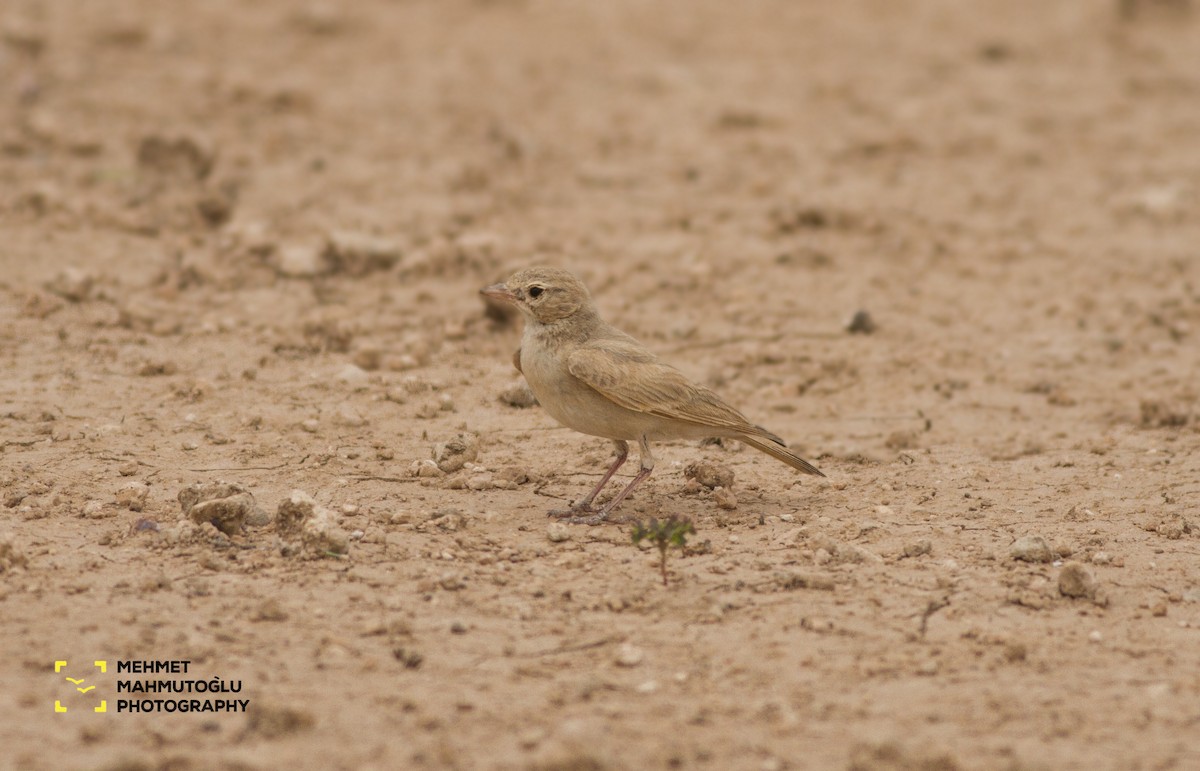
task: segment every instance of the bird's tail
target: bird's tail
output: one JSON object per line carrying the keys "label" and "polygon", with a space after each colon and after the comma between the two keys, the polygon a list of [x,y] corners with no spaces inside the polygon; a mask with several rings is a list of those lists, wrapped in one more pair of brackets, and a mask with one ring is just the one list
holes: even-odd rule
{"label": "bird's tail", "polygon": [[752,435],[745,435],[738,437],[744,443],[798,470],[807,474],[824,477],[825,475],[820,470],[788,448],[782,441],[768,432],[764,432],[768,437],[763,437]]}

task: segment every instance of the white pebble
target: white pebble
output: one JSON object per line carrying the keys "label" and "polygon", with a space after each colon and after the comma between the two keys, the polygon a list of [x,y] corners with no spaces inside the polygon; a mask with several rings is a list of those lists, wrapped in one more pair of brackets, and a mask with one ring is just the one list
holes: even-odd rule
{"label": "white pebble", "polygon": [[640,648],[629,643],[623,643],[618,649],[615,658],[615,663],[624,667],[634,667],[640,664],[644,659],[644,651]]}

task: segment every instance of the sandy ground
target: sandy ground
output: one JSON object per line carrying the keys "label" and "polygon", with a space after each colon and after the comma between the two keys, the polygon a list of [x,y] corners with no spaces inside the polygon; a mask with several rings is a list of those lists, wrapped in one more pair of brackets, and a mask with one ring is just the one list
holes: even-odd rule
{"label": "sandy ground", "polygon": [[[0,25],[0,767],[22,769],[635,769],[1192,769],[1200,767],[1200,15],[1187,2],[727,2],[370,0],[354,3],[5,0]],[[485,318],[476,289],[535,262],[569,266],[585,276],[604,315],[801,449],[829,475],[816,481],[737,444],[663,443],[656,472],[622,511],[633,518],[690,516],[697,531],[660,581],[656,553],[632,546],[629,523],[551,528],[545,512],[585,493],[607,463],[609,443],[563,430],[522,396],[510,360],[520,329]],[[54,662],[79,675],[98,661],[190,661],[189,679],[241,681],[248,714],[94,714],[93,698],[118,699],[118,674],[89,674],[98,690],[75,695]],[[185,518],[179,492],[228,481],[220,517]],[[702,461],[736,476],[719,494],[689,481],[684,469]],[[874,332],[845,330],[856,310],[869,312]]]}

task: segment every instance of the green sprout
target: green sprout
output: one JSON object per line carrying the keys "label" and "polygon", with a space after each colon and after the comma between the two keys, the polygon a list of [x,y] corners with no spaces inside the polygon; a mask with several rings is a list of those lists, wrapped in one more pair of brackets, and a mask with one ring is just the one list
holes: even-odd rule
{"label": "green sprout", "polygon": [[687,536],[696,532],[690,519],[673,516],[661,521],[652,517],[647,525],[640,521],[635,524],[632,531],[632,541],[635,545],[646,539],[650,540],[660,553],[660,569],[664,586],[668,585],[667,560],[670,547],[675,546],[682,550],[685,546]]}

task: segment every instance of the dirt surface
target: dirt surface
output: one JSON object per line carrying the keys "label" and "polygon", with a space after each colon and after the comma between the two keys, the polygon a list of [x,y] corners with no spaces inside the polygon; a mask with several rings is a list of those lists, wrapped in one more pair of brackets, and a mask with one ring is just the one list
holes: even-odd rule
{"label": "dirt surface", "polygon": [[[0,767],[23,769],[523,768],[1186,769],[1200,767],[1200,12],[1185,2],[636,2],[366,0],[350,3],[5,0],[0,21]],[[800,449],[829,475],[816,482],[737,444],[662,443],[657,470],[621,511],[634,518],[690,516],[697,531],[659,579],[657,552],[632,546],[629,524],[555,527],[545,511],[582,495],[608,462],[610,443],[563,430],[522,396],[510,359],[520,328],[486,318],[476,289],[536,262],[572,267],[587,280],[604,315]],[[92,674],[96,692],[73,694],[55,660],[81,678],[94,661],[190,661],[190,672],[161,678],[241,681],[248,714],[117,713],[121,674]],[[683,473],[701,461],[735,482],[714,492]]]}

